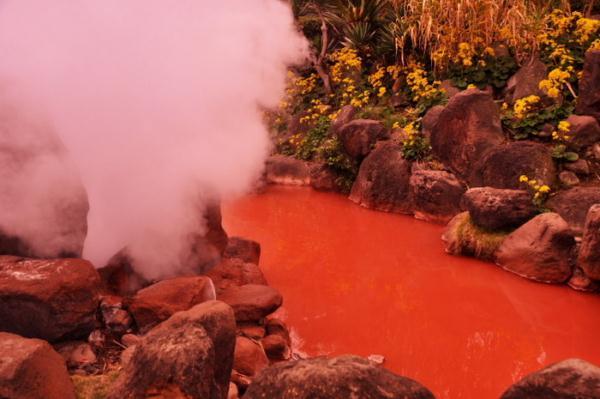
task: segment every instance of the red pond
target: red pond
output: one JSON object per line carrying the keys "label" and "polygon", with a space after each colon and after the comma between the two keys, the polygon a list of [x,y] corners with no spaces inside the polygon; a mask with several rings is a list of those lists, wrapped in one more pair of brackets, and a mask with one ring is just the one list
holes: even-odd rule
{"label": "red pond", "polygon": [[316,192],[306,188],[271,187],[265,194],[249,196],[226,206],[224,210],[224,225],[229,234],[247,237],[259,241],[262,246],[261,266],[270,284],[281,291],[288,323],[301,341],[300,349],[310,355],[355,353],[361,355],[380,354],[386,357],[385,366],[397,373],[416,379],[431,389],[438,398],[496,398],[512,383],[527,373],[568,357],[579,357],[600,365],[600,297],[575,292],[568,288],[534,283],[504,271],[491,264],[445,254],[440,236],[444,228],[404,216],[375,212],[357,206],[341,196]]}

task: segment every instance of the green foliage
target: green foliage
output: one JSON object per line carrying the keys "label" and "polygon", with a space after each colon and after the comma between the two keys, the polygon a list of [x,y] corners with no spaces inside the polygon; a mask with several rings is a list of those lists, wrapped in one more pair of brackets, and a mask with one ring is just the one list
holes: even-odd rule
{"label": "green foliage", "polygon": [[548,124],[555,125],[561,120],[565,119],[572,114],[574,107],[568,104],[564,105],[554,103],[549,105],[540,107],[528,113],[526,117],[522,118],[516,117],[513,109],[509,108],[504,110],[502,116],[502,121],[503,125],[508,131],[514,139],[519,140],[528,139],[534,137],[541,137],[548,136],[549,132],[544,132],[544,127]]}
{"label": "green foliage", "polygon": [[119,375],[119,371],[113,370],[104,374],[96,375],[72,375],[71,378],[73,382],[77,399],[105,399],[108,395],[108,391],[111,384],[116,380]]}
{"label": "green foliage", "polygon": [[358,173],[358,169],[359,165],[356,161],[346,154],[337,136],[333,136],[325,140],[319,150],[320,156],[331,170],[338,176],[336,183],[346,191],[350,191],[353,183]]}
{"label": "green foliage", "polygon": [[558,144],[553,147],[552,152],[552,157],[558,160],[563,160],[569,162],[574,162],[578,160],[580,156],[576,152],[568,151],[568,147],[564,144]]}
{"label": "green foliage", "polygon": [[301,140],[295,152],[296,157],[303,160],[311,160],[318,152],[320,147],[328,134],[331,122],[327,116],[321,116],[318,120],[315,126],[308,131]]}
{"label": "green foliage", "polygon": [[453,85],[461,89],[465,89],[470,85],[476,86],[480,89],[484,89],[488,84],[494,88],[499,89],[505,86],[507,81],[516,71],[517,65],[513,57],[507,56],[496,56],[486,55],[477,59],[472,65],[468,66],[454,63],[449,66],[448,73]]}
{"label": "green foliage", "polygon": [[478,226],[473,223],[468,212],[464,212],[456,216],[456,219],[449,225],[451,230],[445,236],[453,236],[450,251],[456,254],[471,255],[483,259],[493,260],[495,252],[509,233],[508,231],[489,231]]}

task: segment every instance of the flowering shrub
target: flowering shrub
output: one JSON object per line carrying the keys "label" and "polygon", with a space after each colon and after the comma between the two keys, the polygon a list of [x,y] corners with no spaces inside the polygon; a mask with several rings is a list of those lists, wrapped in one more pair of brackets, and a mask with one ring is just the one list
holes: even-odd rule
{"label": "flowering shrub", "polygon": [[432,80],[421,64],[413,63],[409,65],[406,75],[407,88],[411,99],[415,105],[419,114],[423,114],[430,108],[435,105],[441,104],[447,101],[447,97],[445,91],[440,88],[440,82]]}
{"label": "flowering shrub", "polygon": [[552,150],[552,156],[556,159],[561,160],[565,160],[571,162],[575,161],[579,159],[579,155],[573,151],[569,151],[569,145],[572,138],[571,131],[571,124],[566,121],[560,121],[556,129],[552,133],[552,140],[556,143]]}
{"label": "flowering shrub", "polygon": [[420,131],[418,122],[411,122],[404,126],[403,129],[405,135],[402,140],[402,153],[404,158],[410,160],[422,160],[427,158],[431,150],[431,147],[428,140],[423,135]]}
{"label": "flowering shrub", "polygon": [[532,202],[538,209],[543,210],[543,207],[551,192],[551,188],[547,185],[530,178],[525,175],[520,175],[519,182],[525,185],[532,197]]}
{"label": "flowering shrub", "polygon": [[504,126],[514,138],[518,140],[530,138],[532,136],[543,138],[551,134],[544,129],[548,125],[557,125],[559,121],[569,116],[573,110],[573,106],[568,104],[564,105],[554,103],[548,104],[544,103],[539,96],[532,95],[516,100],[513,106],[509,107],[505,102],[502,107],[502,121]]}

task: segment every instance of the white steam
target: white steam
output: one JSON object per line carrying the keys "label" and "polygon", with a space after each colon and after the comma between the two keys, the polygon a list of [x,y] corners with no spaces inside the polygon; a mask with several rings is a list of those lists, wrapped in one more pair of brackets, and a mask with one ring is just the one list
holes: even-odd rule
{"label": "white steam", "polygon": [[[90,206],[84,256],[99,266],[126,244],[150,277],[163,274],[184,249],[186,236],[203,228],[198,205],[209,198],[235,195],[246,189],[260,171],[270,145],[259,107],[275,105],[283,93],[287,65],[302,60],[306,45],[295,29],[289,5],[279,0],[0,0],[0,108],[16,97],[29,116],[44,113],[47,119],[39,122],[53,128],[76,167],[86,189]],[[24,198],[0,198],[0,229],[32,241],[48,230],[48,220],[31,208],[51,194],[64,195],[60,189],[36,189],[38,182],[49,182],[53,171],[38,163],[31,174],[13,184],[22,186],[11,191],[33,193]],[[1,140],[11,140],[10,127],[0,131]],[[39,145],[38,138],[30,136],[31,142],[19,143],[25,147]],[[9,191],[2,181],[0,191]]]}

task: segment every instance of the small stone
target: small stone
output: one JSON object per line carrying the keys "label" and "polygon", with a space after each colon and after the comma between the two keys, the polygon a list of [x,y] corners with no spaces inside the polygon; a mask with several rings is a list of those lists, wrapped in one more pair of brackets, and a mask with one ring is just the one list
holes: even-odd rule
{"label": "small stone", "polygon": [[88,343],[94,348],[100,348],[104,347],[106,341],[106,337],[104,333],[100,330],[95,330],[90,333],[90,334],[88,338]]}
{"label": "small stone", "polygon": [[232,382],[230,382],[229,387],[229,389],[227,399],[238,399],[239,397],[239,392],[237,386]]}
{"label": "small stone", "polygon": [[562,185],[568,188],[570,188],[576,186],[580,183],[580,181],[576,174],[570,171],[564,171],[560,172],[559,177],[559,179]]}
{"label": "small stone", "polygon": [[367,357],[368,359],[369,360],[377,365],[383,365],[384,361],[385,363],[385,357],[382,355],[376,354],[372,354]]}
{"label": "small stone", "polygon": [[586,160],[582,159],[578,159],[577,161],[573,162],[569,162],[564,164],[564,168],[567,170],[577,174],[577,175],[581,175],[585,176],[589,175],[590,171],[588,162]]}
{"label": "small stone", "polygon": [[281,294],[273,288],[265,285],[247,284],[239,287],[231,287],[225,290],[219,295],[218,299],[226,303],[232,307],[237,321],[258,321],[277,310],[281,305],[283,300]]}
{"label": "small stone", "polygon": [[585,274],[580,267],[575,268],[572,276],[568,282],[569,287],[573,288],[574,290],[586,292],[592,292],[596,291],[600,288],[600,284],[592,280]]}
{"label": "small stone", "polygon": [[593,155],[596,160],[600,160],[600,143],[597,143],[593,145],[592,150]]}
{"label": "small stone", "polygon": [[238,324],[238,330],[242,335],[252,339],[262,339],[265,335],[265,327],[259,325],[253,324],[249,324],[243,323],[245,324]]}
{"label": "small stone", "polygon": [[272,360],[288,360],[291,356],[291,350],[288,345],[288,343],[284,337],[280,335],[267,335],[261,342],[263,346],[265,352],[268,358]]}
{"label": "small stone", "polygon": [[97,358],[92,348],[88,343],[79,341],[74,341],[57,345],[57,351],[64,359],[69,369],[84,369],[96,363]]}
{"label": "small stone", "polygon": [[266,334],[269,335],[279,335],[283,337],[291,347],[291,340],[289,330],[286,324],[281,320],[277,318],[270,318],[265,322]]}
{"label": "small stone", "polygon": [[236,339],[236,343],[234,357],[233,369],[247,376],[253,376],[257,374],[269,365],[268,359],[261,345],[254,341],[245,337],[238,336]]}

